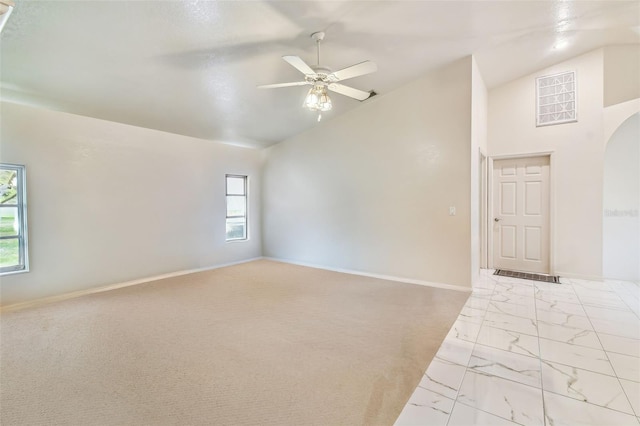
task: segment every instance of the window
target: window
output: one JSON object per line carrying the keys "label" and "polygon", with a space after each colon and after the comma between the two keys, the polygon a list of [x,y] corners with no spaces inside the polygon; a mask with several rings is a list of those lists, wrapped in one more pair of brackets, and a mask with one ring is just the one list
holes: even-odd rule
{"label": "window", "polygon": [[537,78],[537,126],[543,126],[577,121],[576,108],[576,86],[575,71],[568,72],[547,76]]}
{"label": "window", "polygon": [[1,162],[0,167],[0,274],[28,270],[27,247],[27,240],[25,182],[25,170],[24,166],[5,164]]}
{"label": "window", "polygon": [[247,176],[235,175],[226,175],[226,241],[243,240],[247,240]]}

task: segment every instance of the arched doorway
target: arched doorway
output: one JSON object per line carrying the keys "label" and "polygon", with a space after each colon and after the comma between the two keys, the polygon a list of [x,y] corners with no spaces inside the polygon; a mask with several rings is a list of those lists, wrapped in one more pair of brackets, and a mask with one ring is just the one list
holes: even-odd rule
{"label": "arched doorway", "polygon": [[607,278],[627,280],[640,280],[640,113],[635,113],[621,124],[608,141],[605,153],[604,165],[603,206],[603,276]]}

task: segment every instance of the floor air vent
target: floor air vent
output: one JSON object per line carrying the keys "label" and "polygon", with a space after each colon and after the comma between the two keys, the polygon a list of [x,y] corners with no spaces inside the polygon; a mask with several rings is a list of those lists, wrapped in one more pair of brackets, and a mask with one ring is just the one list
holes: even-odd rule
{"label": "floor air vent", "polygon": [[500,269],[497,269],[494,274],[495,275],[516,278],[546,282],[552,283],[556,283],[560,284],[560,277],[558,276],[545,275],[539,274],[519,272]]}

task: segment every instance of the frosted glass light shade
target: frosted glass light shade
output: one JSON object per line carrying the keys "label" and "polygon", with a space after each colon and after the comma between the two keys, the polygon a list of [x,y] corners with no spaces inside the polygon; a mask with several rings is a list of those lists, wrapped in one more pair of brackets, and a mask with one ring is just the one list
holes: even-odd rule
{"label": "frosted glass light shade", "polygon": [[323,112],[331,110],[332,106],[331,100],[329,97],[325,86],[315,86],[310,89],[304,101],[303,106],[312,111]]}

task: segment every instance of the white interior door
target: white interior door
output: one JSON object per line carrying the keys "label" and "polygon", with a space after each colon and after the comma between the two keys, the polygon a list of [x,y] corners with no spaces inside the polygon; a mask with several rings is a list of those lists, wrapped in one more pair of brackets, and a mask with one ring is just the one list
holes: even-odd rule
{"label": "white interior door", "polygon": [[493,163],[493,268],[549,274],[549,236],[550,232],[549,205],[549,156],[496,160]]}

